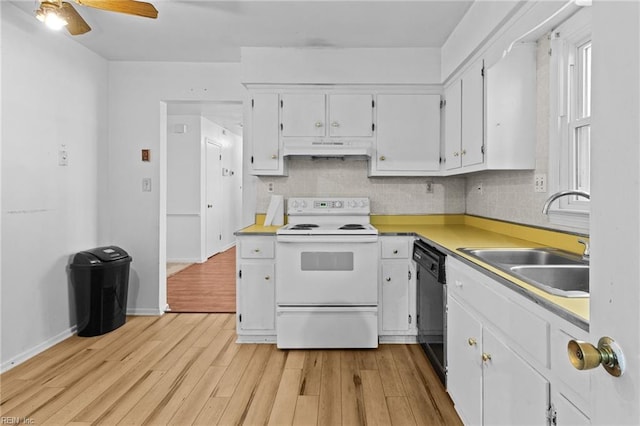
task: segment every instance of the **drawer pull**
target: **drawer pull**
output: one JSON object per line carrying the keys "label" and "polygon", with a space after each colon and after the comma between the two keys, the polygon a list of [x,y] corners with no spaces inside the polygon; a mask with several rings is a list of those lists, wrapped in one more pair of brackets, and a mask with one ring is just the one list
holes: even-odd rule
{"label": "drawer pull", "polygon": [[261,250],[259,249],[254,249],[254,253],[260,253]]}
{"label": "drawer pull", "polygon": [[398,250],[396,249],[394,249],[393,252],[393,254],[398,254]]}
{"label": "drawer pull", "polygon": [[266,277],[265,275],[265,280],[268,280],[266,281],[270,280],[270,276],[268,274]]}
{"label": "drawer pull", "polygon": [[388,282],[392,281],[391,280],[391,277],[387,277],[386,280]]}
{"label": "drawer pull", "polygon": [[468,344],[469,346],[473,346],[477,344],[477,342],[475,338],[469,338],[468,340]]}

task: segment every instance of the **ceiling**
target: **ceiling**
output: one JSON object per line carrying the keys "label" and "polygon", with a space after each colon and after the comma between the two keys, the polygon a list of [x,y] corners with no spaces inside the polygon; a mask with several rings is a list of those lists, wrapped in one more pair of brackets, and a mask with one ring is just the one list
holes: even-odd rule
{"label": "ceiling", "polygon": [[[222,62],[240,62],[240,47],[437,47],[441,47],[470,6],[473,1],[453,0],[436,1],[432,0],[352,0],[332,1],[328,0],[248,1],[243,0],[216,1],[150,0],[158,10],[157,20],[98,10],[74,4],[76,9],[92,28],[87,34],[72,37],[62,30],[67,36],[107,59],[115,61]],[[197,102],[168,105],[169,114],[200,114],[236,133],[241,133],[242,105]],[[32,16],[39,5],[38,0],[13,0],[13,4]]]}
{"label": "ceiling", "polygon": [[[74,4],[77,10],[93,29],[89,32],[73,39],[109,60],[124,61],[240,62],[240,47],[441,47],[473,1],[457,0],[423,0],[403,1],[352,0],[334,1],[325,0],[253,1],[215,1],[151,0],[159,11],[157,20],[98,10]],[[13,0],[14,4],[31,15],[38,5],[38,0]]]}

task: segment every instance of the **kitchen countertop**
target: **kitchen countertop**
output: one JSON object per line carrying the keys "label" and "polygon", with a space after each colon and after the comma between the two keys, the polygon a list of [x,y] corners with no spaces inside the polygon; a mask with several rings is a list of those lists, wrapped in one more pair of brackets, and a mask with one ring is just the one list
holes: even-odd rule
{"label": "kitchen countertop", "polygon": [[[458,248],[486,248],[495,247],[514,248],[551,247],[580,254],[582,247],[577,240],[586,236],[561,232],[466,215],[393,216],[381,216],[371,215],[371,222],[379,231],[381,236],[401,235],[408,236],[414,235],[438,246],[448,254],[453,256],[495,279],[544,307],[584,329],[588,329],[589,313],[589,298],[567,298],[549,294],[492,266],[459,251]],[[264,227],[256,224],[238,231],[235,235],[274,235],[279,226]]]}

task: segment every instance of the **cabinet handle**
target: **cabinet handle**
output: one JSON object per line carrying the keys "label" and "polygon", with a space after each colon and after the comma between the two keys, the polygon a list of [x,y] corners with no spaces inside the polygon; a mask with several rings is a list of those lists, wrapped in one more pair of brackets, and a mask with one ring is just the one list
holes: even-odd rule
{"label": "cabinet handle", "polygon": [[396,249],[394,249],[393,252],[393,254],[398,254],[398,250]]}
{"label": "cabinet handle", "polygon": [[268,280],[266,281],[270,280],[270,276],[268,274],[266,277],[265,275],[265,280]]}
{"label": "cabinet handle", "polygon": [[458,157],[459,155],[459,153],[458,152],[454,152],[453,155],[454,157]]}
{"label": "cabinet handle", "polygon": [[260,249],[254,249],[254,253],[260,253]]}
{"label": "cabinet handle", "polygon": [[391,280],[391,277],[387,277],[385,280],[388,282],[392,281]]}
{"label": "cabinet handle", "polygon": [[465,155],[466,154],[466,150],[462,150],[461,153],[461,155]]}
{"label": "cabinet handle", "polygon": [[491,354],[485,353],[483,353],[482,356],[482,361],[485,362],[490,361],[492,359]]}
{"label": "cabinet handle", "polygon": [[384,156],[380,156],[380,161],[385,161],[386,159],[386,157]]}
{"label": "cabinet handle", "polygon": [[276,154],[273,154],[271,157],[271,159],[277,159],[278,158]]}
{"label": "cabinet handle", "polygon": [[338,127],[341,125],[337,122],[332,122],[331,125],[333,127]]}
{"label": "cabinet handle", "polygon": [[315,127],[318,128],[322,127],[323,125],[323,123],[318,121],[318,122],[315,123]]}
{"label": "cabinet handle", "polygon": [[468,340],[468,344],[469,346],[473,346],[477,344],[477,342],[475,338],[469,338]]}

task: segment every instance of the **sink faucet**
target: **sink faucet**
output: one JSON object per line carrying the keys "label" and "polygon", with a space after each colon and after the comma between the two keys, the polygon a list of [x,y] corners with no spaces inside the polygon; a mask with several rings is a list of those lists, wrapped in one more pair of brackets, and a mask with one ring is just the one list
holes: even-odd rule
{"label": "sink faucet", "polygon": [[552,202],[559,198],[566,196],[572,195],[581,196],[585,198],[590,199],[590,195],[588,192],[577,190],[563,190],[565,191],[560,191],[551,195],[546,201],[543,207],[542,212],[544,214],[548,214],[549,209]]}
{"label": "sink faucet", "polygon": [[[585,198],[590,199],[590,195],[588,192],[577,190],[564,190],[553,194],[547,199],[543,207],[542,212],[544,214],[548,214],[551,203],[557,199],[564,196],[568,196],[572,195],[581,196]],[[590,257],[590,249],[589,242],[581,239],[577,242],[581,244],[585,245],[582,257],[584,261],[588,262]]]}

